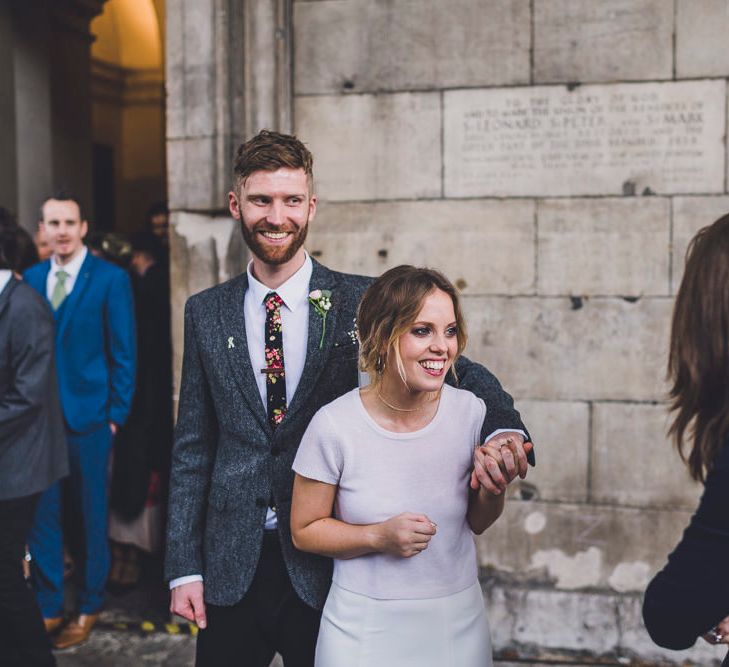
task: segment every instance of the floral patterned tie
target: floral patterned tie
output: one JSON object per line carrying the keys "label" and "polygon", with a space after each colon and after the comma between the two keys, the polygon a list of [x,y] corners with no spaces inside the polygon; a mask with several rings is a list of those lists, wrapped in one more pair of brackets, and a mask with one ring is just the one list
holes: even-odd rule
{"label": "floral patterned tie", "polygon": [[282,327],[281,308],[283,301],[277,293],[271,291],[266,297],[264,301],[266,312],[265,335],[266,384],[267,392],[267,413],[270,424],[274,428],[281,423],[287,410]]}

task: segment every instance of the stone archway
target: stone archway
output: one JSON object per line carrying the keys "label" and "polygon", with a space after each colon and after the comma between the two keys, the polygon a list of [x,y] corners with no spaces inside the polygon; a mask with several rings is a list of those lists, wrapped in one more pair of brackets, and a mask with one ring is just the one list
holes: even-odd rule
{"label": "stone archway", "polygon": [[92,82],[92,127],[94,146],[94,216],[98,228],[126,232],[134,231],[142,225],[146,211],[153,202],[166,199],[164,76],[164,0],[108,0],[103,11],[91,24],[91,30],[96,38],[91,50]]}

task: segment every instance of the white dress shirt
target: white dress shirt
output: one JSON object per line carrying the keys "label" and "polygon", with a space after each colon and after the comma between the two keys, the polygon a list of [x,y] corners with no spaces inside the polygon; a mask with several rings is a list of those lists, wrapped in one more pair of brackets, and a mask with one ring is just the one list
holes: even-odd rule
{"label": "white dress shirt", "polygon": [[[265,354],[265,335],[266,313],[264,301],[269,292],[275,291],[284,302],[281,309],[287,406],[291,403],[302,374],[306,359],[308,335],[309,309],[308,297],[313,266],[311,259],[307,253],[304,263],[300,269],[284,283],[274,290],[261,283],[252,273],[252,262],[247,266],[248,288],[245,293],[243,305],[247,344],[252,367],[263,406],[267,405],[266,375],[259,371],[266,367]],[[170,581],[170,589],[195,581],[202,581],[202,575],[194,574],[177,578]],[[265,529],[270,530],[277,528],[277,515],[269,506],[265,521]]]}
{"label": "white dress shirt", "polygon": [[10,280],[12,276],[12,271],[8,269],[0,270],[0,292],[2,292]]}
{"label": "white dress shirt", "polygon": [[4,269],[0,271],[0,292],[2,292],[10,280],[12,273],[10,270]]}
{"label": "white dress shirt", "polygon": [[69,296],[74,286],[82,265],[87,255],[88,251],[87,247],[84,245],[76,256],[66,264],[62,266],[56,262],[55,256],[51,257],[50,262],[51,266],[47,277],[46,290],[47,298],[50,303],[55,286],[58,281],[57,274],[58,270],[63,270],[68,274],[65,281],[64,286],[66,292],[66,296]]}
{"label": "white dress shirt", "polygon": [[[307,350],[309,305],[308,301],[309,285],[314,265],[307,253],[304,263],[298,271],[274,291],[255,278],[252,272],[252,262],[248,264],[247,272],[249,285],[244,298],[244,314],[247,342],[251,363],[263,405],[267,405],[266,375],[259,371],[266,367],[265,352],[265,335],[266,313],[264,301],[269,292],[275,291],[283,301],[281,312],[287,406],[290,404],[301,377],[305,363]],[[274,511],[268,507],[265,524],[265,528],[271,530],[277,528],[277,519]]]}

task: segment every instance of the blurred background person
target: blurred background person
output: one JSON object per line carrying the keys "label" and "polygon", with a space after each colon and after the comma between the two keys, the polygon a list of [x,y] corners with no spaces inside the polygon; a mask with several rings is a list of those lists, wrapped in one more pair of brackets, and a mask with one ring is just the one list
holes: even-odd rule
{"label": "blurred background person", "polygon": [[130,263],[132,250],[130,242],[123,235],[111,232],[97,231],[90,231],[85,240],[87,246],[89,250],[94,256],[112,263],[122,268],[127,269]]}
{"label": "blurred background person", "polygon": [[29,236],[19,228],[0,227],[0,653],[3,665],[23,667],[56,665],[36,597],[25,582],[22,566],[26,543],[41,493],[69,471],[63,418],[59,400],[54,358],[54,324],[52,315],[44,299],[33,289],[18,279],[23,249],[19,239]]}
{"label": "blurred background person", "polygon": [[12,212],[6,208],[0,205],[0,231],[7,229],[18,227],[16,219]]}
{"label": "blurred background person", "polygon": [[109,532],[112,543],[112,564],[109,580],[111,590],[128,588],[139,582],[143,560],[149,565],[149,574],[160,575],[161,559],[148,559],[147,555],[160,556],[161,552],[166,493],[172,441],[172,374],[168,267],[160,259],[165,251],[158,236],[149,231],[140,231],[132,237],[130,271],[134,295],[137,330],[137,382],[130,417],[119,433],[115,444],[111,491],[111,510]]}
{"label": "blurred background person", "polygon": [[38,261],[44,261],[50,258],[52,251],[44,232],[39,225],[33,238],[38,255]]}
{"label": "blurred background person", "polygon": [[39,261],[39,255],[34,242],[30,236],[23,228],[19,226],[15,217],[12,212],[0,205],[0,230],[14,230],[16,238],[15,243],[15,249],[17,265],[15,270],[21,274],[28,268]]}
{"label": "blurred background person", "polygon": [[152,233],[158,238],[162,245],[162,250],[166,256],[169,246],[169,209],[166,202],[160,201],[152,204],[148,210],[145,230]]}
{"label": "blurred background person", "polygon": [[704,483],[704,491],[699,505],[675,550],[669,555],[667,565],[651,580],[645,595],[642,615],[649,634],[658,645],[675,650],[690,648],[702,634],[708,642],[729,644],[727,621],[729,614],[729,474],[729,303],[729,215],[725,215],[712,225],[701,230],[689,245],[685,270],[674,308],[669,357],[668,374],[672,384],[670,394],[674,416],[669,432],[673,437],[693,479]]}
{"label": "blurred background person", "polygon": [[[108,468],[113,436],[128,417],[135,383],[136,346],[133,299],[129,277],[125,271],[92,255],[84,243],[89,224],[82,216],[78,200],[67,192],[60,191],[45,201],[42,207],[42,225],[53,250],[52,258],[31,268],[24,274],[28,284],[51,303],[56,325],[55,343],[61,401],[66,425],[70,470],[65,499],[73,508],[81,539],[74,556],[79,567],[78,611],[54,640],[56,648],[66,648],[84,641],[95,624],[104,601],[104,592],[110,564],[108,544]],[[62,623],[64,611],[63,557],[63,530],[61,524],[61,485],[53,484],[41,497],[29,540],[39,604],[48,623]]]}

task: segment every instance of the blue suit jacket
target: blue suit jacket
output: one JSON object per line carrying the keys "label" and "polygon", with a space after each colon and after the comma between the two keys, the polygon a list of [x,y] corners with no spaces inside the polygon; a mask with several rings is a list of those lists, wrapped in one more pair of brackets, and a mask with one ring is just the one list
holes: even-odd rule
{"label": "blue suit jacket", "polygon": [[[124,270],[94,256],[89,252],[82,265],[71,293],[54,313],[57,369],[62,407],[67,427],[73,432],[82,433],[89,432],[109,422],[123,424],[128,417],[135,384],[136,344],[133,299],[129,277]],[[50,261],[48,260],[29,268],[24,275],[25,280],[45,298]]]}

